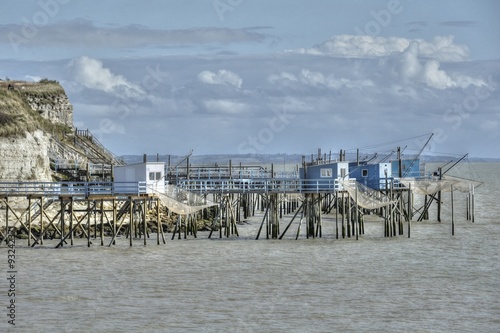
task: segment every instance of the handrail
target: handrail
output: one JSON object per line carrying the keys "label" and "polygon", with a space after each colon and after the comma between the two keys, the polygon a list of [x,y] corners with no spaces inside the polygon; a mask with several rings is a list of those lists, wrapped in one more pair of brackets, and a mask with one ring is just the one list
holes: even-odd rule
{"label": "handrail", "polygon": [[139,195],[147,192],[146,186],[146,182],[0,182],[0,195],[15,196],[41,195],[48,196],[68,195],[88,197],[90,195]]}
{"label": "handrail", "polygon": [[201,194],[208,193],[290,193],[322,193],[338,191],[343,189],[341,182],[337,179],[315,179],[307,180],[303,179],[275,178],[267,178],[265,179],[189,179],[179,180],[177,186],[188,191]]}
{"label": "handrail", "polygon": [[92,134],[88,129],[86,130],[81,130],[75,129],[75,135],[78,137],[82,137],[86,138],[95,146],[99,149],[98,153],[103,153],[108,155],[112,159],[112,163],[118,165],[124,165],[123,161],[119,160],[115,154],[113,153],[108,149],[98,140]]}
{"label": "handrail", "polygon": [[[190,179],[180,180],[177,186],[182,189],[195,193],[205,194],[208,193],[325,193],[343,190],[342,182],[338,179],[315,179],[307,180],[303,179],[273,178],[268,178],[264,179]],[[147,193],[147,185],[145,181],[140,182],[0,182],[0,195],[17,196],[40,195],[48,196],[69,195],[86,197],[90,195],[138,195]]]}

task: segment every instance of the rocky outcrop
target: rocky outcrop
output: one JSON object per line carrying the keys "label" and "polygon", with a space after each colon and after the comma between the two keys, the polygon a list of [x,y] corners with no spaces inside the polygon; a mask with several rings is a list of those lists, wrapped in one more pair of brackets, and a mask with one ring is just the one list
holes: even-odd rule
{"label": "rocky outcrop", "polygon": [[48,120],[52,123],[56,124],[58,123],[69,127],[73,127],[73,107],[66,95],[64,94],[44,96],[31,95],[27,94],[25,97],[27,103],[28,103],[32,110],[37,111],[44,118]]}
{"label": "rocky outcrop", "polygon": [[50,161],[48,155],[48,150],[50,142],[50,137],[40,130],[37,130],[33,133],[26,133],[26,137],[4,138],[0,138],[0,150],[1,154],[0,165],[0,180],[5,182],[8,181],[52,181],[50,166]]}
{"label": "rocky outcrop", "polygon": [[100,172],[98,175],[89,163],[102,165],[107,164],[118,164],[122,163],[96,139],[92,135],[88,130],[76,130],[73,125],[73,108],[62,86],[56,81],[44,79],[39,82],[7,81],[0,81],[0,181],[34,181],[77,180],[110,177],[111,173]]}

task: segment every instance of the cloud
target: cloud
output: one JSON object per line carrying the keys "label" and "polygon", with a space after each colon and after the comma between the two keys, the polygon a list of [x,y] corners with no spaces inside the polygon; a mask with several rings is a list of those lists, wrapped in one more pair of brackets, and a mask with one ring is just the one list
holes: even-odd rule
{"label": "cloud", "polygon": [[432,58],[441,61],[449,61],[451,62],[467,60],[469,52],[467,46],[463,45],[458,45],[453,42],[454,36],[436,36],[431,42],[420,39],[410,39],[399,37],[386,37],[363,35],[335,35],[328,40],[312,48],[305,48],[288,51],[298,53],[316,55],[340,57],[353,58],[366,58],[385,57],[404,52],[409,46],[412,41],[418,42],[419,52],[422,57]]}
{"label": "cloud", "polygon": [[296,76],[290,73],[284,72],[279,73],[281,74],[273,74],[269,76],[268,77],[268,81],[273,84],[279,83],[290,82],[297,82],[298,80]]}
{"label": "cloud", "polygon": [[143,99],[146,95],[143,89],[139,86],[128,81],[124,76],[113,74],[109,68],[105,68],[100,60],[95,59],[85,56],[83,56],[71,61],[69,66],[75,81],[89,89],[99,90],[112,95],[122,98]]}
{"label": "cloud", "polygon": [[340,89],[344,87],[349,88],[372,86],[373,82],[369,79],[359,80],[353,80],[346,78],[336,78],[333,74],[327,75],[320,72],[307,69],[302,69],[298,75],[286,72],[282,72],[279,74],[273,74],[268,76],[267,81],[274,85],[279,85],[287,87],[295,87],[299,84],[312,87],[324,87],[336,90]]}
{"label": "cloud", "polygon": [[247,104],[233,100],[223,99],[210,99],[212,100],[207,100],[203,103],[208,112],[212,113],[233,114],[237,115],[248,112],[250,108]]}
{"label": "cloud", "polygon": [[426,61],[422,63],[419,58],[421,48],[418,42],[412,41],[404,52],[399,57],[399,65],[398,72],[401,79],[406,83],[423,83],[430,87],[437,89],[458,88],[456,87],[466,88],[470,85],[481,86],[486,84],[482,79],[474,79],[470,77],[462,75],[455,75],[455,79],[451,78],[444,70],[440,69],[440,65],[439,61],[432,59]]}
{"label": "cloud", "polygon": [[198,80],[203,83],[215,85],[230,85],[235,87],[240,88],[243,82],[240,76],[237,74],[228,70],[220,70],[216,73],[207,70],[203,71],[198,74]]}
{"label": "cloud", "polygon": [[[500,94],[498,88],[500,60],[446,63],[423,57],[418,42],[390,56],[379,58],[348,59],[290,53],[280,54],[234,56],[229,63],[227,56],[215,57],[166,57],[111,59],[105,61],[76,58],[72,70],[64,70],[64,61],[9,61],[0,59],[0,69],[9,68],[9,77],[40,76],[58,80],[65,88],[71,101],[75,106],[75,117],[80,123],[79,127],[102,132],[103,142],[113,151],[120,154],[141,153],[145,147],[158,152],[187,151],[192,148],[199,153],[235,152],[240,142],[250,135],[257,136],[273,117],[281,116],[289,122],[286,130],[275,134],[274,140],[262,152],[291,152],[306,154],[319,147],[336,150],[365,144],[374,138],[381,142],[432,132],[442,133],[447,141],[438,143],[435,151],[467,152],[465,146],[468,142],[474,145],[471,152],[475,155],[491,155],[497,141],[484,139],[486,135],[494,135],[499,117]],[[147,73],[146,66],[156,70],[158,64],[161,73],[169,74],[156,89],[147,90],[147,99],[125,113],[121,106],[131,106],[128,99],[113,107],[114,88],[96,88],[91,80],[76,79],[77,68],[99,68],[96,81],[113,81],[114,77],[123,75],[122,85],[139,84]],[[200,72],[209,72],[208,78],[223,78],[218,69],[234,72],[242,79],[241,90],[231,83],[209,84],[197,79]],[[213,138],[208,142],[198,133],[205,133],[207,128],[218,128]],[[102,127],[103,114],[114,121],[113,126]],[[478,104],[463,106],[472,101],[471,97],[480,99]],[[165,137],[160,143],[155,139],[159,133]],[[484,80],[488,85],[475,89]],[[235,140],[226,140],[234,135]],[[139,138],[133,133],[141,133]]]}
{"label": "cloud", "polygon": [[[40,28],[36,38],[29,39],[29,43],[23,44],[28,47],[68,47],[72,46],[79,47],[83,45],[88,48],[102,47],[107,48],[141,47],[148,46],[167,47],[171,46],[218,43],[222,44],[248,42],[262,42],[267,39],[268,35],[258,32],[262,27],[242,29],[219,28],[213,27],[185,29],[153,29],[143,26],[135,25],[112,27],[100,27],[95,25],[90,21],[81,19],[77,20],[49,24]],[[10,43],[13,35],[20,36],[24,28],[22,24],[0,25],[0,42]]]}

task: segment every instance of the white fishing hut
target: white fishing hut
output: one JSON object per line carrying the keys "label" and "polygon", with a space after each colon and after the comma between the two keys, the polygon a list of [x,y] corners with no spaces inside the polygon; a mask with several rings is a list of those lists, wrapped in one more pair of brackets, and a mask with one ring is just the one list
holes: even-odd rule
{"label": "white fishing hut", "polygon": [[146,188],[146,193],[156,193],[158,192],[165,193],[165,162],[145,162],[122,166],[114,166],[114,183],[128,183],[135,182],[145,184]]}

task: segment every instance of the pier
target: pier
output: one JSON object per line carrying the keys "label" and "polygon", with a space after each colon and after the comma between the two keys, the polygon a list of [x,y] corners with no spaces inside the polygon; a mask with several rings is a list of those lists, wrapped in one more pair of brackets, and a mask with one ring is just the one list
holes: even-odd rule
{"label": "pier", "polygon": [[[263,168],[250,168],[235,170],[228,166],[228,174],[208,172],[205,166],[203,170],[191,169],[187,178],[176,179],[176,185],[165,184],[165,189],[158,191],[141,182],[0,182],[0,205],[5,224],[0,230],[0,238],[3,242],[9,234],[26,239],[26,244],[31,247],[44,246],[44,241],[49,240],[57,247],[74,246],[76,238],[85,239],[87,246],[112,246],[119,242],[129,245],[165,244],[167,240],[197,238],[197,221],[210,220],[208,238],[238,237],[238,223],[261,212],[262,218],[255,239],[281,239],[295,227],[295,239],[323,237],[323,215],[335,216],[335,239],[358,238],[364,234],[364,221],[366,215],[378,215],[384,222],[384,237],[411,236],[411,223],[428,219],[429,209],[433,203],[438,207],[437,221],[441,220],[441,205],[444,199],[442,192],[449,191],[453,207],[453,191],[461,190],[467,193],[467,219],[474,222],[474,185],[464,183],[459,180],[437,176],[423,180],[402,178],[379,190],[375,190],[348,177],[344,179],[302,179],[294,172],[280,178],[268,177]],[[423,207],[415,207],[414,195],[424,195]],[[177,219],[170,231],[164,220],[165,216]],[[293,216],[289,221],[285,221],[284,215]],[[450,223],[454,223],[453,209]],[[171,232],[171,237],[166,237],[167,230]]]}

